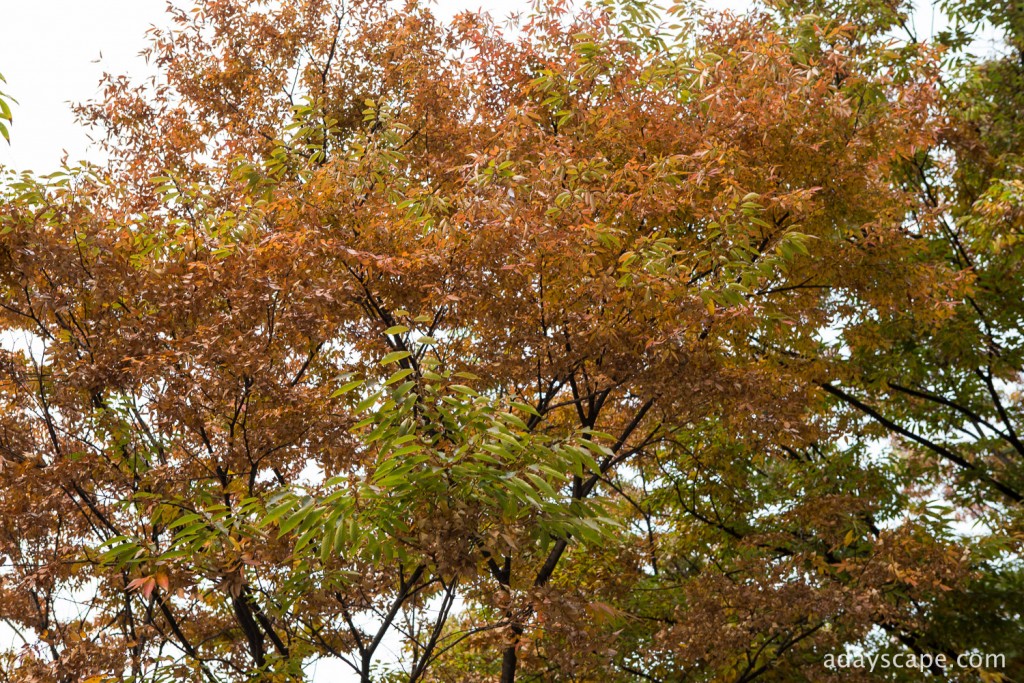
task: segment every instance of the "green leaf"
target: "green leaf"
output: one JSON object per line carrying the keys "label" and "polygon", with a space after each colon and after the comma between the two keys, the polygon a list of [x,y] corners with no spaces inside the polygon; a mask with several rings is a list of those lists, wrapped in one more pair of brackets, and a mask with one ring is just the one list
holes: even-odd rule
{"label": "green leaf", "polygon": [[355,407],[356,412],[364,412],[374,405],[381,396],[381,392],[376,392],[367,397]]}
{"label": "green leaf", "polygon": [[407,358],[413,355],[408,351],[394,351],[386,355],[381,359],[380,364],[385,365],[397,362]]}
{"label": "green leaf", "polygon": [[267,515],[261,520],[257,526],[260,528],[270,525],[292,509],[297,501],[293,499],[289,499],[283,503],[269,510]]}
{"label": "green leaf", "polygon": [[551,498],[555,498],[557,495],[552,486],[545,480],[541,477],[530,472],[525,472],[526,475],[534,484],[539,491]]}
{"label": "green leaf", "polygon": [[510,405],[528,414],[533,416],[540,417],[540,413],[531,405],[525,403],[512,401]]}
{"label": "green leaf", "polygon": [[307,516],[313,508],[315,501],[310,497],[298,510],[279,525],[279,537],[283,536],[296,527],[305,520]]}
{"label": "green leaf", "polygon": [[295,545],[295,552],[298,552],[308,545],[321,530],[315,526],[311,526],[300,536]]}
{"label": "green leaf", "polygon": [[392,452],[391,457],[395,458],[413,453],[422,450],[422,445],[418,444],[412,444],[407,446],[402,447]]}
{"label": "green leaf", "polygon": [[191,513],[190,514],[186,514],[178,518],[169,524],[168,523],[168,528],[174,528],[181,527],[204,518],[201,514]]}
{"label": "green leaf", "polygon": [[391,376],[384,384],[384,386],[389,386],[403,379],[413,373],[413,369],[402,369]]}
{"label": "green leaf", "polygon": [[348,383],[339,388],[330,395],[332,399],[350,392],[355,389],[364,384],[364,380],[357,380]]}

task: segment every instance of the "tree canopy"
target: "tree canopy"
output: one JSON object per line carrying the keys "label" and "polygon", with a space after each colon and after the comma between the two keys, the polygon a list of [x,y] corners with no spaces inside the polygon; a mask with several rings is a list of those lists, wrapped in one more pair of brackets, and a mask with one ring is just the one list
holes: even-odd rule
{"label": "tree canopy", "polygon": [[[80,121],[96,130],[106,161],[35,176],[6,169],[0,191],[0,620],[13,635],[0,652],[2,682],[306,681],[326,661],[364,681],[678,681],[1017,680],[1023,676],[1024,504],[1024,239],[1024,14],[1016,2],[943,4],[949,27],[929,37],[913,33],[910,4],[861,0],[767,2],[741,15],[627,0],[575,4],[546,0],[505,24],[471,12],[440,23],[426,4],[355,0],[197,0],[151,31],[147,56],[160,70],[149,82],[109,75],[99,100],[76,107]],[[827,657],[845,652],[930,656],[922,668],[836,669]],[[971,37],[983,29],[1003,36],[1001,50],[979,56]],[[968,654],[1001,654],[998,664],[942,665]]]}

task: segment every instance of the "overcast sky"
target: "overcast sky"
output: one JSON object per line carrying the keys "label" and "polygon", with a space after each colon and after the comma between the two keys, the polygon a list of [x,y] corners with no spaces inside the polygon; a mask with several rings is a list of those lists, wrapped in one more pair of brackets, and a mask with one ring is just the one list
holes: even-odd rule
{"label": "overcast sky", "polygon": [[[30,169],[41,173],[56,169],[65,149],[73,162],[86,156],[89,142],[85,131],[74,124],[69,103],[89,100],[99,95],[98,84],[103,72],[146,76],[152,71],[138,54],[147,44],[145,32],[152,25],[167,26],[166,0],[0,0],[0,73],[8,80],[0,89],[15,99],[11,144],[6,146],[0,138],[0,163],[18,169]],[[527,4],[522,0],[443,0],[436,8],[437,14],[447,17],[463,9],[485,9],[500,17]],[[189,0],[175,0],[175,5],[188,6]]]}
{"label": "overcast sky", "polygon": [[0,71],[8,81],[2,90],[19,102],[13,108],[12,145],[0,144],[0,163],[16,168],[45,172],[56,169],[65,148],[73,159],[83,158],[88,142],[84,131],[74,125],[69,102],[91,99],[98,93],[97,85],[103,71],[147,74],[144,61],[136,55],[145,45],[145,31],[149,25],[163,22],[164,0],[34,0],[30,2],[0,0],[3,9],[0,18]]}
{"label": "overcast sky", "polygon": [[[41,173],[56,169],[65,149],[72,162],[89,156],[87,132],[74,124],[69,103],[89,100],[98,96],[98,83],[104,71],[143,77],[152,71],[137,54],[147,45],[145,32],[152,25],[167,26],[166,0],[0,0],[0,72],[8,81],[0,89],[16,100],[11,145],[0,142],[0,164],[21,170],[28,169]],[[435,10],[440,17],[447,18],[464,9],[484,9],[499,18],[526,8],[529,0],[438,0]],[[929,0],[918,0],[920,7],[914,18],[922,34],[929,34],[935,27]],[[703,0],[707,6],[740,10],[750,6],[750,0]],[[173,0],[176,5],[188,6],[192,0]]]}
{"label": "overcast sky", "polygon": [[[89,156],[87,132],[74,124],[69,103],[88,100],[98,96],[98,82],[104,72],[145,76],[152,73],[138,53],[147,45],[145,33],[150,25],[167,26],[165,14],[166,0],[0,0],[0,72],[8,81],[1,89],[19,102],[13,108],[12,142],[9,146],[0,141],[0,163],[20,170],[29,169],[41,173],[56,169],[65,149],[72,162]],[[500,17],[527,6],[526,0],[440,0],[435,11],[444,18],[464,9],[484,9]],[[747,0],[711,0],[717,6],[743,7]],[[175,4],[187,5],[189,0],[175,0]]]}

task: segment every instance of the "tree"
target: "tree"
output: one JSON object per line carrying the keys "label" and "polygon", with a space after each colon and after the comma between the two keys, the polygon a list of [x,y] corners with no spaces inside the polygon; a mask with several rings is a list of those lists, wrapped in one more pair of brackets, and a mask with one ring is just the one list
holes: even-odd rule
{"label": "tree", "polygon": [[[977,283],[949,258],[942,203],[923,211],[921,185],[905,179],[946,137],[938,54],[925,45],[896,52],[840,21],[776,11],[733,17],[626,2],[576,7],[547,2],[507,29],[468,13],[444,27],[418,4],[205,0],[190,11],[171,9],[173,28],[153,31],[151,54],[163,76],[148,85],[110,78],[102,102],[78,108],[82,120],[103,129],[110,162],[38,178],[11,174],[4,186],[0,257],[5,352],[0,437],[2,461],[0,614],[26,641],[2,660],[7,680],[302,680],[309,662],[334,658],[364,680],[703,680],[826,680],[823,655],[853,644],[923,653],[965,651],[935,627],[980,585],[976,549],[925,507],[914,482],[959,483],[903,442],[878,466],[871,455],[885,431],[950,450],[913,430],[925,420],[870,375],[888,366],[941,372]],[[1001,473],[978,467],[973,480],[987,502],[1017,486]],[[937,332],[903,355],[900,320]]]}
{"label": "tree", "polygon": [[[919,500],[943,498],[949,517],[959,517],[961,526],[972,525],[973,542],[965,543],[974,577],[965,591],[951,591],[938,601],[923,633],[903,635],[943,652],[1001,651],[1017,662],[1004,672],[1012,678],[1019,670],[1019,607],[1010,595],[1020,587],[1019,544],[1021,482],[1020,441],[1019,278],[1013,209],[1020,172],[1019,152],[1020,8],[1010,3],[940,3],[950,26],[932,38],[942,49],[941,109],[946,117],[933,148],[907,159],[895,180],[918,194],[917,204],[908,218],[929,246],[919,257],[946,264],[959,292],[937,307],[921,307],[912,303],[890,315],[864,316],[836,337],[835,351],[843,356],[833,381],[823,386],[868,431],[897,438]],[[875,32],[884,34],[891,50],[892,31],[902,35],[902,51],[913,56],[922,43],[911,27],[909,6],[869,3],[839,3],[831,7],[832,16],[872,16],[875,20],[862,23],[860,42],[870,43]],[[984,45],[971,42],[986,25],[1002,34],[1001,52],[986,55]],[[809,3],[794,11],[822,9]]]}

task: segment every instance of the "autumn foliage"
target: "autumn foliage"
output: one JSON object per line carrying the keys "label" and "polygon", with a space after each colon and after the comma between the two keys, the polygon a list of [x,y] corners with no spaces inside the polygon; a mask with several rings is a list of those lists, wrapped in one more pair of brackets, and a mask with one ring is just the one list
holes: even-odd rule
{"label": "autumn foliage", "polygon": [[[442,24],[426,5],[359,0],[206,0],[170,10],[167,28],[153,29],[148,55],[161,74],[147,83],[109,76],[102,100],[78,106],[79,117],[98,132],[107,161],[39,177],[7,172],[0,211],[0,618],[11,633],[0,656],[0,681],[306,681],[318,665],[363,681],[642,681],[1017,680],[1024,670],[1021,610],[1024,479],[1022,227],[1020,14],[1011,7],[949,6],[953,30],[928,40],[903,35],[907,8],[890,4],[768,4],[741,16],[628,1],[571,6],[549,1],[507,24],[471,13]],[[1002,669],[847,671],[827,669],[824,657],[851,649],[922,654],[1004,653]],[[1009,55],[971,62],[965,35],[984,19],[1005,33]]]}

